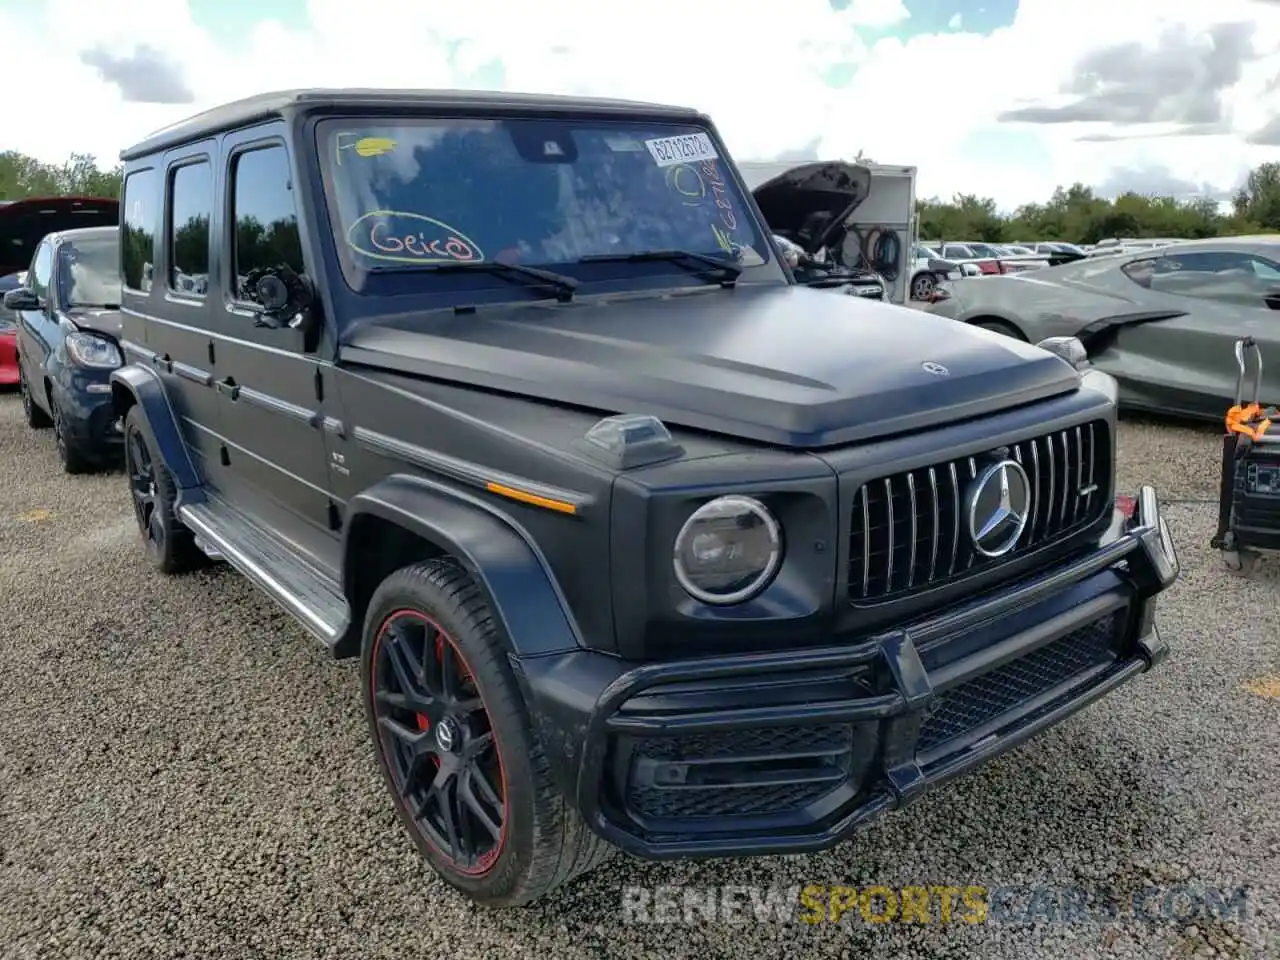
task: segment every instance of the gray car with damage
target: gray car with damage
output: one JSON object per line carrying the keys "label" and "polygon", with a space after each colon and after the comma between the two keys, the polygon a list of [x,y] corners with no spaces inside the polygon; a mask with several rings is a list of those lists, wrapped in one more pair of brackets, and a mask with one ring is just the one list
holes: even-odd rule
{"label": "gray car with damage", "polygon": [[[1233,399],[1238,370],[1232,349],[1236,338],[1254,336],[1267,356],[1280,352],[1280,236],[1259,236],[1203,240],[1041,269],[1030,275],[1005,275],[962,280],[953,284],[953,298],[930,306],[930,312],[1031,342],[1058,336],[1075,336],[1083,342],[1094,367],[1113,375],[1119,383],[1121,407],[1172,413],[1190,417],[1220,419]],[[1280,378],[1274,366],[1263,374],[1263,395],[1280,395]]]}

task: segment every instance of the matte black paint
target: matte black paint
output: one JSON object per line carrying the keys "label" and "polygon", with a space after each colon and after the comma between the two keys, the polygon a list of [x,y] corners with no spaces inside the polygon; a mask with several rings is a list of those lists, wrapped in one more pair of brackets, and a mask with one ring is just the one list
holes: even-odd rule
{"label": "matte black paint", "polygon": [[[1123,531],[1112,521],[955,585],[868,611],[844,602],[851,488],[872,476],[990,450],[1012,438],[1093,419],[1114,424],[1114,384],[1035,348],[920,313],[799,288],[785,270],[771,283],[699,288],[694,280],[639,282],[629,295],[481,308],[474,312],[399,310],[351,292],[338,272],[310,131],[317,116],[441,111],[671,117],[702,122],[722,150],[715,128],[695,114],[649,106],[507,97],[363,94],[288,94],[218,109],[125,152],[126,171],[183,162],[198,151],[214,162],[221,197],[233,149],[266,138],[290,147],[306,269],[319,291],[321,322],[315,330],[266,330],[229,293],[230,230],[225,203],[215,204],[208,298],[126,290],[122,325],[131,363],[111,377],[119,410],[141,403],[180,490],[179,513],[228,545],[265,591],[286,582],[345,606],[319,634],[339,657],[357,652],[371,587],[394,567],[446,554],[472,571],[488,598],[557,783],[600,834],[645,856],[708,855],[819,848],[837,841],[866,817],[897,804],[1032,735],[1157,661],[1162,650],[1151,621],[1152,598],[1177,575],[1173,560],[1157,554],[1155,494],[1142,496],[1141,525]],[[660,843],[638,836],[618,798],[617,738],[660,727],[671,734],[783,723],[811,724],[831,714],[855,719],[867,750],[864,782],[833,820],[710,837],[695,823]],[[994,742],[924,767],[914,758],[915,731],[938,683],[1046,641],[1107,604],[1134,610],[1114,675],[1043,717],[1017,716]],[[670,564],[673,533],[698,504],[725,492],[758,494],[778,513],[786,529],[786,554],[777,578],[757,600],[724,610],[697,605],[677,587]],[[628,469],[588,456],[579,441],[601,415],[648,412],[667,420],[681,454]],[[759,677],[774,674],[800,677],[786,696],[759,693]],[[562,503],[559,511],[502,496],[493,483]],[[154,277],[168,276],[163,243],[155,252]],[[945,378],[921,370],[927,359],[950,368]]]}
{"label": "matte black paint", "polygon": [[[929,428],[1070,393],[1079,387],[1077,372],[1047,352],[918,312],[780,283],[686,295],[677,304],[654,297],[616,302],[587,300],[566,306],[522,305],[460,317],[442,314],[389,316],[353,334],[340,352],[343,361],[614,413],[650,413],[674,424],[794,449],[831,447]],[[921,368],[926,359],[945,365],[950,375],[939,378]]]}

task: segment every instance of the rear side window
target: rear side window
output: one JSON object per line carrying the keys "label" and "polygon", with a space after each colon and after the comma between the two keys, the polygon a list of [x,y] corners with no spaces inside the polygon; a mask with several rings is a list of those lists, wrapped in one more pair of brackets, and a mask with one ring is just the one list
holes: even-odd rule
{"label": "rear side window", "polygon": [[134,171],[125,180],[121,215],[123,234],[121,250],[122,279],[124,288],[148,294],[151,288],[158,214],[157,175],[153,169]]}
{"label": "rear side window", "polygon": [[213,184],[210,164],[206,161],[182,164],[170,173],[169,217],[167,225],[169,287],[174,291],[185,295],[202,296],[207,292],[210,252],[210,219],[213,201]]}
{"label": "rear side window", "polygon": [[255,269],[275,267],[283,264],[301,274],[304,267],[288,154],[282,145],[244,151],[232,159],[231,182],[233,195],[232,216],[234,226],[232,259],[235,279],[234,290],[239,298],[246,276]]}
{"label": "rear side window", "polygon": [[1141,287],[1149,289],[1151,285],[1151,280],[1157,258],[1146,258],[1127,263],[1121,267],[1122,272],[1132,281]]}

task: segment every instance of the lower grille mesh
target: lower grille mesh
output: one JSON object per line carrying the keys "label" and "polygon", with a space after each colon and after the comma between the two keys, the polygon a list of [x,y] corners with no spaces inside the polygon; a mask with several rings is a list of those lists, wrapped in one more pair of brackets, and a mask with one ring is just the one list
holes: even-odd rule
{"label": "lower grille mesh", "polygon": [[1025,656],[1009,662],[941,694],[935,702],[934,708],[922,726],[916,752],[930,751],[995,719],[1005,713],[1098,665],[1114,661],[1117,657],[1116,641],[1124,613],[1115,613],[1077,630]]}
{"label": "lower grille mesh", "polygon": [[627,806],[634,815],[647,819],[741,817],[794,811],[835,790],[846,780],[854,732],[849,724],[829,724],[820,726],[763,728],[681,738],[645,738],[636,743],[633,762],[660,768],[668,776],[678,772],[679,782],[645,782],[645,778],[631,777],[627,791]]}

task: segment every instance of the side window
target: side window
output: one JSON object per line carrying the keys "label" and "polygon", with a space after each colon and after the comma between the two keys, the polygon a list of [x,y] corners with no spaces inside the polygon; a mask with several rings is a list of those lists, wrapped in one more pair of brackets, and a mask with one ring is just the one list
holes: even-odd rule
{"label": "side window", "polygon": [[233,238],[232,243],[232,261],[235,280],[234,293],[238,297],[246,276],[255,269],[286,265],[298,273],[304,272],[304,266],[288,154],[283,146],[271,146],[246,151],[233,156],[231,169]]}
{"label": "side window", "polygon": [[149,169],[132,172],[126,179],[123,192],[121,262],[122,281],[124,288],[148,294],[151,289],[157,219],[156,171]]}
{"label": "side window", "polygon": [[44,240],[38,246],[28,273],[27,286],[39,297],[46,300],[49,296],[53,269],[53,255],[52,246],[48,240]]}
{"label": "side window", "polygon": [[1133,282],[1144,288],[1150,289],[1153,272],[1158,258],[1144,258],[1127,263],[1121,267],[1122,272]]}
{"label": "side window", "polygon": [[1265,259],[1253,257],[1251,263],[1255,276],[1270,286],[1280,286],[1280,265]]}
{"label": "side window", "polygon": [[1150,282],[1151,289],[1174,295],[1234,303],[1246,306],[1265,306],[1262,299],[1272,284],[1258,275],[1254,266],[1255,258],[1246,253],[1226,251],[1181,253],[1167,249],[1158,260]]}
{"label": "side window", "polygon": [[210,219],[213,201],[212,168],[207,161],[182,164],[172,169],[169,180],[168,218],[166,226],[168,259],[168,283],[171,290],[185,295],[202,296],[207,292],[210,254]]}

